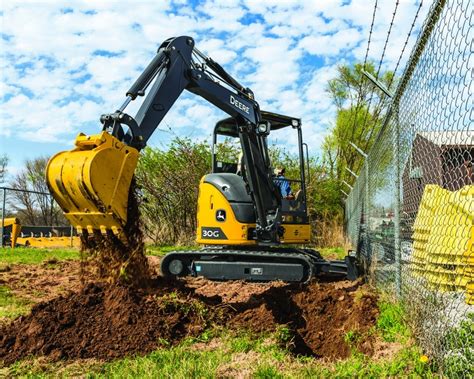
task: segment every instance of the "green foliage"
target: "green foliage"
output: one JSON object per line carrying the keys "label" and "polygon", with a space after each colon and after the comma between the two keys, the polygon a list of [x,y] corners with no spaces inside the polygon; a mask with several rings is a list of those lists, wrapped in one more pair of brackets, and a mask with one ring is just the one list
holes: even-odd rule
{"label": "green foliage", "polygon": [[194,142],[189,139],[175,138],[167,150],[147,147],[143,152],[136,171],[137,180],[142,189],[144,200],[141,207],[146,233],[156,243],[165,244],[188,243],[194,240],[194,235],[196,228],[196,218],[199,183],[202,177],[210,171],[211,157],[210,148],[206,143]]}
{"label": "green foliage", "polygon": [[[356,172],[360,171],[364,159],[348,142],[353,142],[366,152],[370,150],[382,125],[385,114],[388,108],[389,101],[378,88],[365,78],[362,72],[364,70],[377,77],[376,69],[373,63],[368,63],[365,67],[361,64],[356,64],[352,66],[343,65],[338,67],[338,76],[328,82],[327,90],[337,108],[336,120],[330,132],[326,137],[323,144],[323,157],[330,176],[340,181],[344,179],[350,183],[356,179],[346,170],[346,166]],[[393,72],[388,71],[379,74],[378,79],[388,87],[393,81]]]}
{"label": "green foliage", "polygon": [[469,313],[459,326],[450,330],[445,339],[445,345],[444,349],[446,352],[445,358],[443,364],[445,368],[444,371],[451,377],[474,377],[474,313]]}
{"label": "green foliage", "polygon": [[234,352],[241,353],[246,353],[252,350],[257,349],[261,341],[254,336],[250,332],[242,331],[241,333],[233,337],[229,342],[230,347]]}
{"label": "green foliage", "polygon": [[237,163],[241,152],[240,144],[239,140],[234,138],[226,137],[223,141],[216,144],[216,157],[217,161],[229,163]]}
{"label": "green foliage", "polygon": [[278,369],[268,364],[261,364],[263,365],[259,365],[254,373],[253,377],[256,379],[277,379],[284,378],[284,376],[280,373]]}
{"label": "green foliage", "polygon": [[358,331],[355,331],[351,330],[346,333],[344,337],[344,340],[347,344],[352,345],[356,344],[361,338],[362,337]]}
{"label": "green foliage", "polygon": [[380,333],[383,339],[388,342],[396,342],[394,341],[406,342],[410,335],[410,331],[404,320],[405,314],[402,306],[398,303],[387,301],[380,301],[378,305],[379,305],[380,314],[377,320],[377,329]]}
{"label": "green foliage", "polygon": [[20,248],[10,249],[12,248],[0,248],[0,262],[10,264],[40,264],[49,261],[54,261],[76,259],[80,259],[80,252],[76,249],[52,249]]}
{"label": "green foliage", "polygon": [[330,259],[339,260],[344,259],[344,258],[347,254],[347,252],[344,248],[340,247],[332,247],[330,248],[319,248],[318,250],[322,256],[326,259]]}
{"label": "green foliage", "polygon": [[293,333],[289,327],[285,325],[283,325],[278,328],[275,334],[276,334],[276,338],[279,343],[283,346],[288,346],[289,343],[290,345],[293,339],[294,338]]}
{"label": "green foliage", "polygon": [[182,298],[178,296],[178,293],[173,291],[164,295],[164,296],[160,298],[160,308],[164,310],[168,313],[179,311],[181,313],[185,316],[192,314],[200,318],[205,325],[207,321],[206,317],[208,313],[208,309],[204,303],[196,299]]}

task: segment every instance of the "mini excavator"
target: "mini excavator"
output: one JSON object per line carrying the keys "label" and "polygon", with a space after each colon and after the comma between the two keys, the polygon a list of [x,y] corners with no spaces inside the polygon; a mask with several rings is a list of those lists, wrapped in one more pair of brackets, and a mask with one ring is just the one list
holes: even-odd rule
{"label": "mini excavator", "polygon": [[[168,39],[161,44],[155,56],[126,94],[126,101],[116,112],[101,116],[102,133],[89,136],[79,133],[73,150],[59,153],[52,157],[47,166],[46,175],[50,191],[73,226],[82,234],[112,233],[120,237],[127,220],[127,204],[130,186],[141,150],[175,102],[185,90],[200,96],[231,116],[216,123],[213,136],[212,172],[203,177],[199,185],[197,242],[204,247],[195,250],[170,252],[161,261],[161,273],[166,276],[202,276],[216,280],[234,280],[306,282],[313,276],[328,274],[355,279],[357,275],[355,258],[349,255],[342,261],[324,260],[316,250],[299,247],[310,242],[310,224],[307,209],[304,146],[300,119],[269,112],[261,111],[252,91],[239,83],[216,62],[198,50],[193,39],[187,35]],[[297,133],[299,157],[299,191],[293,199],[284,198],[277,187],[268,151],[267,138],[272,131],[288,128]],[[239,139],[242,152],[241,165],[218,161],[215,147],[218,136]],[[135,117],[123,112],[129,103],[141,96],[146,96]]]}

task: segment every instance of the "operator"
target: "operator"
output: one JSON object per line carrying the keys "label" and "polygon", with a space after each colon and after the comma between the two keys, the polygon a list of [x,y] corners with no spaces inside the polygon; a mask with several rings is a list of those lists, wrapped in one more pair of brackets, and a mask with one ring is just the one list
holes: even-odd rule
{"label": "operator", "polygon": [[274,184],[279,188],[282,198],[288,199],[289,200],[293,200],[294,196],[292,192],[289,180],[285,178],[284,173],[285,175],[285,169],[284,167],[282,168],[276,168],[274,171],[275,176],[274,180]]}

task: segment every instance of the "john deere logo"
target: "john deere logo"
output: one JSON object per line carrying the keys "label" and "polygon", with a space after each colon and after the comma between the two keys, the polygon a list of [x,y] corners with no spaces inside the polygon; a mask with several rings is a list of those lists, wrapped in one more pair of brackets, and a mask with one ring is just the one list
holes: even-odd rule
{"label": "john deere logo", "polygon": [[219,222],[225,222],[226,218],[226,211],[221,209],[216,211],[216,220]]}

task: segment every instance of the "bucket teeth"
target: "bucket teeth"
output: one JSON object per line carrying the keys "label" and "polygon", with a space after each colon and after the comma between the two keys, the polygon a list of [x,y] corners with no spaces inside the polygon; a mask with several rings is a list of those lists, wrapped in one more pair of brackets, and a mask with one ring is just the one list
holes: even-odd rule
{"label": "bucket teeth", "polygon": [[127,220],[127,212],[128,198],[131,181],[136,167],[139,155],[137,150],[126,145],[105,131],[97,135],[87,136],[81,133],[77,137],[75,142],[76,148],[70,151],[60,152],[51,158],[46,169],[46,177],[50,191],[62,209],[67,219],[75,226],[79,233],[86,231],[91,234],[96,230],[103,234],[110,230],[115,234],[119,235]]}

